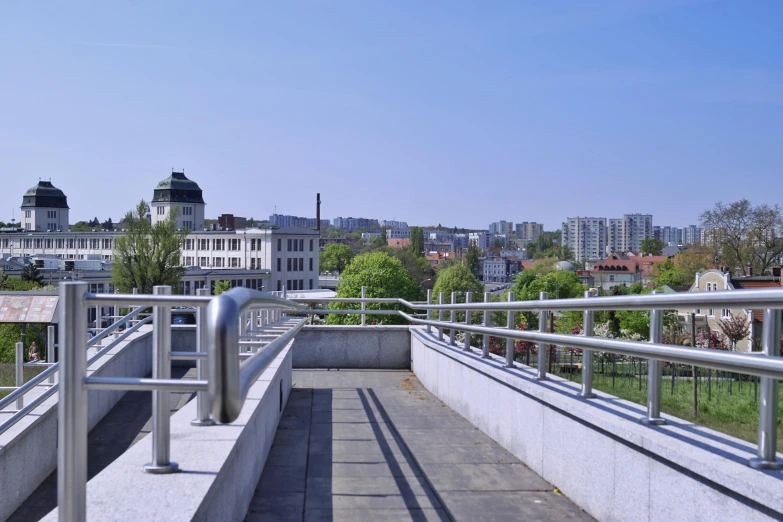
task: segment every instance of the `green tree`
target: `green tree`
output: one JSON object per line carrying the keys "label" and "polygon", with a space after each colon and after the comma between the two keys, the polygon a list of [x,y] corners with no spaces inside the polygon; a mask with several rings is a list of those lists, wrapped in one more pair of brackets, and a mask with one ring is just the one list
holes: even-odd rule
{"label": "green tree", "polygon": [[[383,252],[374,252],[357,256],[350,262],[343,272],[337,291],[336,298],[356,298],[361,296],[361,288],[366,286],[366,298],[380,298],[399,297],[410,301],[420,299],[422,294],[421,289],[417,283],[412,279],[399,260]],[[360,324],[360,315],[341,315],[333,314],[327,316],[327,324]],[[394,315],[380,315],[376,316],[368,316],[368,323],[373,321],[379,324],[407,324],[404,318]],[[358,310],[362,307],[357,303],[344,303],[334,302],[329,305],[330,309]],[[385,303],[368,303],[366,308],[370,310],[389,309],[402,309],[401,305]]]}
{"label": "green tree", "polygon": [[464,260],[465,264],[472,274],[473,274],[477,279],[481,272],[480,252],[475,240],[470,240],[467,251]]}
{"label": "green tree", "polygon": [[381,230],[380,240],[381,238],[381,240],[384,245],[387,244],[387,239],[388,241],[387,234],[387,230],[384,226]]}
{"label": "green tree", "polygon": [[382,251],[395,258],[400,261],[410,277],[414,279],[420,287],[424,290],[432,288],[435,275],[435,270],[426,258],[422,257],[416,256],[407,249],[395,248],[386,246]]}
{"label": "green tree", "polygon": [[36,286],[43,286],[43,276],[35,265],[31,263],[24,266],[21,274],[21,278],[23,281],[32,282],[36,284]]}
{"label": "green tree", "polygon": [[230,281],[226,280],[215,281],[214,290],[214,295],[219,295],[231,289],[231,285]]}
{"label": "green tree", "polygon": [[0,270],[0,291],[4,290],[5,288],[6,282],[8,278],[7,274],[5,272],[1,267]]}
{"label": "green tree", "polygon": [[437,302],[437,297],[440,292],[444,292],[444,298],[446,302],[450,302],[452,292],[457,292],[457,300],[461,303],[465,302],[465,292],[472,291],[474,296],[482,296],[484,289],[482,285],[465,265],[456,264],[447,268],[439,270],[433,290],[433,302]]}
{"label": "green tree", "polygon": [[116,239],[112,267],[112,283],[121,293],[129,293],[136,287],[140,293],[146,294],[151,293],[154,286],[161,285],[177,286],[185,270],[180,263],[182,246],[188,231],[177,229],[178,208],[174,207],[167,218],[153,225],[148,221],[149,205],[142,199],[135,209],[125,214],[125,233]]}
{"label": "green tree", "polygon": [[319,264],[321,272],[342,272],[354,257],[354,253],[350,246],[338,243],[331,243],[326,246],[324,250],[320,255]]}
{"label": "green tree", "polygon": [[641,253],[646,254],[658,256],[662,254],[663,249],[666,245],[660,239],[654,238],[646,238],[641,241]]}
{"label": "green tree", "polygon": [[418,257],[425,257],[424,246],[424,240],[423,229],[420,227],[410,227],[410,234],[409,251],[414,255]]}
{"label": "green tree", "polygon": [[87,222],[83,221],[79,221],[73,225],[70,226],[70,231],[73,232],[89,232],[93,229],[92,228]]}

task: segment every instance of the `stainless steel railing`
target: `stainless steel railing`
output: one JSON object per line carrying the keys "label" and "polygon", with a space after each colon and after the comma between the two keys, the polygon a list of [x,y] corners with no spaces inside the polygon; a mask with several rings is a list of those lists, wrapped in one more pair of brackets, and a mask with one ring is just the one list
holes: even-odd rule
{"label": "stainless steel railing", "polygon": [[[86,517],[87,441],[87,390],[126,390],[153,391],[152,461],[142,467],[145,472],[159,474],[173,473],[180,469],[170,458],[170,424],[169,393],[174,392],[197,392],[197,417],[191,424],[204,427],[214,424],[209,413],[219,422],[230,422],[237,417],[250,387],[304,323],[305,319],[284,317],[281,312],[300,310],[303,305],[257,291],[236,288],[214,298],[205,295],[189,296],[172,296],[170,286],[156,286],[152,295],[89,294],[86,282],[67,282],[60,285],[60,343],[61,351],[58,411],[58,516],[61,521],[82,521]],[[87,361],[83,349],[87,335],[87,307],[92,305],[152,307],[153,315],[135,326],[153,321],[153,378],[86,376]],[[171,310],[173,306],[197,307],[197,335],[196,352],[171,352]],[[170,362],[175,359],[197,360],[198,379],[176,380],[170,379]],[[248,338],[265,329],[277,329],[279,335],[254,343],[257,348],[244,353],[248,358],[240,365],[241,337]],[[92,357],[97,357],[109,349],[108,345]]]}
{"label": "stainless steel railing", "polygon": [[[442,292],[438,297],[439,304],[429,304],[433,300],[428,292],[428,304],[419,304],[396,298],[301,298],[294,301],[307,304],[361,303],[363,308],[349,310],[327,309],[309,309],[306,314],[398,315],[412,323],[438,329],[438,340],[443,341],[444,330],[465,332],[465,351],[470,351],[470,333],[483,335],[482,357],[489,357],[488,344],[489,336],[507,339],[506,367],[513,367],[513,340],[538,343],[537,380],[547,380],[546,345],[575,347],[583,350],[582,382],[578,397],[584,399],[596,398],[592,388],[593,370],[593,352],[598,351],[649,359],[647,415],[640,420],[643,424],[652,425],[666,424],[660,413],[662,378],[661,362],[666,361],[727,371],[760,377],[761,383],[757,457],[749,460],[749,466],[759,469],[783,469],[783,461],[776,456],[779,380],[783,379],[783,360],[780,356],[781,314],[783,307],[783,289],[765,289],[673,294],[654,293],[646,295],[595,297],[594,291],[587,291],[584,299],[564,299],[550,300],[544,291],[536,301],[515,301],[491,302],[473,303],[469,292],[464,303],[445,304]],[[723,308],[764,309],[762,340],[762,355],[724,352],[704,348],[686,347],[663,344],[663,322],[665,309],[690,309],[694,308]],[[594,312],[610,310],[650,310],[650,341],[642,342],[594,337]],[[547,333],[548,315],[556,311],[580,311],[584,313],[582,335]],[[522,311],[538,312],[539,332],[514,329],[513,313]],[[365,308],[368,303],[401,305],[411,310],[426,310],[425,319],[397,310],[372,310]],[[491,327],[491,312],[507,312],[507,327]],[[445,311],[465,311],[465,323],[456,322],[454,314],[449,322],[443,320]],[[484,326],[471,325],[472,311],[484,312]],[[438,311],[438,320],[430,320],[433,311]],[[455,345],[454,335],[449,335],[449,345]]]}

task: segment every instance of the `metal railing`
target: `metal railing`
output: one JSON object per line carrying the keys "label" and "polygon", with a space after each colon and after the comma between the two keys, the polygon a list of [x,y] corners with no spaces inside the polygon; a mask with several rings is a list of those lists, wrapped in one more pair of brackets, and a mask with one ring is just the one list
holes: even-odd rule
{"label": "metal railing", "polygon": [[[281,315],[284,310],[300,310],[303,306],[272,295],[238,287],[214,298],[202,294],[195,296],[173,296],[169,286],[156,286],[151,295],[90,294],[86,282],[68,282],[60,284],[60,374],[58,412],[58,516],[61,521],[83,521],[86,515],[87,449],[87,390],[122,390],[151,391],[153,395],[152,460],[143,467],[144,472],[159,474],[178,472],[178,465],[170,460],[170,422],[169,393],[174,392],[197,392],[197,418],[190,423],[197,426],[211,426],[216,421],[223,423],[236,420],[249,389],[305,322],[304,318],[291,318]],[[133,327],[153,321],[153,370],[151,378],[120,377],[86,377],[87,362],[84,349],[87,333],[87,307],[92,305],[152,307],[153,315]],[[171,307],[188,306],[198,309],[196,352],[171,352]],[[171,379],[171,360],[196,359],[198,378],[194,379]],[[240,364],[240,349],[247,348],[247,342],[258,348],[242,353],[248,358]],[[276,330],[277,335],[260,340],[260,335]],[[94,355],[93,359],[108,350],[107,346]]]}
{"label": "metal railing", "polygon": [[[779,380],[783,379],[783,360],[780,356],[781,314],[783,307],[783,289],[767,289],[671,294],[657,293],[642,295],[595,297],[594,290],[585,292],[585,299],[564,299],[550,300],[544,291],[536,301],[513,301],[510,294],[508,302],[490,302],[474,303],[468,291],[465,303],[444,304],[443,292],[438,297],[438,304],[433,304],[429,292],[427,304],[414,303],[398,298],[297,298],[296,302],[311,304],[350,303],[363,305],[360,310],[314,309],[299,313],[316,314],[397,315],[412,323],[438,329],[438,340],[443,341],[444,330],[465,332],[465,351],[471,351],[470,334],[483,335],[482,355],[489,358],[489,336],[507,339],[506,367],[514,367],[513,342],[519,340],[538,344],[537,380],[547,380],[546,345],[574,347],[583,350],[582,382],[578,397],[582,399],[596,398],[593,392],[593,352],[598,351],[649,359],[647,413],[639,422],[649,425],[660,425],[666,422],[661,416],[662,360],[761,377],[757,457],[749,460],[748,465],[758,469],[783,469],[783,462],[776,457]],[[694,308],[764,309],[762,340],[762,355],[716,351],[706,348],[687,347],[663,344],[663,322],[665,309],[693,309]],[[650,340],[646,342],[594,337],[594,312],[614,310],[650,310]],[[558,311],[581,311],[583,315],[583,335],[547,333],[548,315]],[[539,331],[515,330],[513,321],[515,312],[538,312]],[[401,310],[370,310],[365,306],[371,303],[400,305],[411,310],[425,310],[425,320]],[[507,312],[506,327],[491,327],[491,312]],[[453,313],[450,321],[443,321],[446,311],[465,312],[465,323],[457,322]],[[484,326],[471,324],[471,314],[474,310],[484,314]],[[430,320],[433,311],[438,311],[438,320]],[[455,346],[454,335],[449,335],[449,343]]]}

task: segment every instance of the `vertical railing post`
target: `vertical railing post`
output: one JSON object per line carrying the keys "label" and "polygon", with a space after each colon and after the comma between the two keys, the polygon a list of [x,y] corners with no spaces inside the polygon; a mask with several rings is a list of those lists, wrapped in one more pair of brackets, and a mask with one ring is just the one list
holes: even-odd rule
{"label": "vertical railing post", "polygon": [[[152,461],[144,465],[144,472],[159,474],[173,473],[179,471],[178,464],[170,461],[170,392],[166,390],[154,390],[152,394],[153,407],[152,424]],[[170,379],[171,375],[170,355],[171,341],[171,308],[167,304],[153,306],[153,378],[160,379]],[[154,286],[153,295],[171,295],[171,286]]]}
{"label": "vertical railing post", "polygon": [[[427,289],[426,298],[427,302],[427,306],[428,305],[432,304],[432,291],[431,289]],[[431,311],[430,309],[426,309],[426,319],[429,320],[431,319]],[[427,327],[427,332],[431,334],[431,327],[429,324]]]}
{"label": "vertical railing post", "polygon": [[[660,360],[649,359],[648,364],[648,385],[647,416],[641,419],[641,423],[648,425],[661,425],[666,423],[665,419],[661,418],[660,413],[660,409],[662,385],[662,364]],[[650,310],[650,343],[661,344],[663,337],[663,320],[664,310],[658,309]],[[653,295],[661,292],[654,290]]]}
{"label": "vertical railing post", "polygon": [[[452,347],[455,345],[455,329],[450,327],[449,342]],[[455,324],[456,316],[456,310],[452,309],[450,312],[450,322]],[[453,291],[451,294],[451,305],[456,304],[457,298],[457,292]]]}
{"label": "vertical railing post", "polygon": [[[191,421],[191,425],[198,426],[210,426],[216,423],[210,416],[210,405],[207,398],[207,392],[203,391],[199,391],[196,396],[197,408],[197,418]],[[206,352],[207,328],[207,314],[206,307],[199,306],[196,311],[197,324],[196,327],[196,352]],[[204,380],[209,375],[207,366],[208,359],[197,359],[197,379]],[[202,296],[208,296],[208,289],[198,289],[195,295]]]}
{"label": "vertical railing post", "polygon": [[[596,394],[592,391],[593,373],[593,350],[582,349],[581,391],[578,396],[585,399],[595,398]],[[591,310],[584,310],[583,331],[584,337],[594,337],[594,312]],[[590,298],[594,296],[593,288],[584,292],[585,298]]]}
{"label": "vertical railing post", "polygon": [[[466,351],[471,351],[471,346],[470,342],[471,338],[471,333],[466,330],[465,335],[464,347],[463,350]],[[471,323],[471,319],[472,311],[466,308],[465,315],[465,324],[469,326]],[[468,291],[466,294],[465,302],[469,304],[472,300],[472,292]]]}
{"label": "vertical railing post", "polygon": [[[24,343],[18,341],[15,345],[15,386],[18,388],[24,385],[24,381],[23,365],[24,363]],[[19,411],[24,407],[24,396],[20,395],[16,401],[16,406]]]}
{"label": "vertical railing post", "polygon": [[[538,351],[537,376],[537,380],[547,380],[546,369],[546,343],[542,342],[538,342]],[[539,333],[546,333],[549,313],[547,310],[539,310]],[[548,292],[540,292],[539,300],[543,301],[548,299]]]}
{"label": "vertical railing post", "polygon": [[[438,329],[438,337],[439,341],[443,341],[443,331],[444,329],[442,325]],[[442,308],[438,311],[438,322],[442,322],[444,318],[444,312]],[[444,293],[439,291],[439,305],[443,306],[444,302]]]}
{"label": "vertical railing post", "polygon": [[[47,362],[51,364],[55,364],[55,328],[52,324],[47,327]],[[49,376],[49,384],[55,384],[55,378],[54,373]]]}
{"label": "vertical railing post", "polygon": [[[366,313],[365,315],[364,311],[366,308],[366,304],[363,300],[361,303],[362,316],[361,314],[361,326],[366,326]],[[362,285],[361,290],[361,298],[364,300],[366,297],[366,287]]]}
{"label": "vertical railing post", "polygon": [[[483,337],[482,350],[483,348],[482,358],[487,359],[489,358],[489,349],[490,337],[488,334],[484,334]],[[485,309],[483,315],[483,326],[487,328],[491,327],[491,312]],[[486,303],[490,302],[491,298],[491,292],[484,292],[484,302]]]}
{"label": "vertical railing post", "polygon": [[[758,434],[758,457],[749,460],[749,465],[754,468],[776,470],[783,469],[783,461],[777,459],[776,455],[779,384],[777,380],[767,377],[760,377],[760,410]],[[765,357],[778,357],[780,353],[781,325],[781,310],[765,309],[762,333],[762,348]]]}
{"label": "vertical railing post", "polygon": [[86,356],[84,348],[87,337],[87,316],[84,296],[89,286],[82,282],[65,282],[60,284],[59,319],[60,374],[58,396],[58,444],[57,469],[58,519],[62,521],[82,521],[86,519],[87,447],[88,422],[87,417],[87,391],[83,384],[86,374]]}
{"label": "vertical railing post", "polygon": [[[514,368],[515,348],[515,340],[510,337],[506,339],[506,368]],[[515,314],[513,310],[507,310],[507,330],[515,330]],[[507,297],[507,302],[514,302],[514,292],[509,291]]]}

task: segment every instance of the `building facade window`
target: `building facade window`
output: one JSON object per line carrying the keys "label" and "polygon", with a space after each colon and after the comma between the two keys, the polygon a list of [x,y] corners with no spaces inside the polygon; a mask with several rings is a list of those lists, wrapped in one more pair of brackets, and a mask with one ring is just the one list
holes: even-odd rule
{"label": "building facade window", "polygon": [[282,239],[278,238],[277,241],[277,251],[280,252],[282,251]]}

